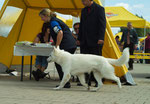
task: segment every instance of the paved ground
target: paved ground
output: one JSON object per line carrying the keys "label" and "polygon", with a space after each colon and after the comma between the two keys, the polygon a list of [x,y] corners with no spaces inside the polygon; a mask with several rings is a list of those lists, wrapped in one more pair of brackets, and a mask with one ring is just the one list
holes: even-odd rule
{"label": "paved ground", "polygon": [[57,79],[53,81],[54,77],[54,73],[51,80],[47,79],[44,79],[38,82],[31,80],[30,81],[28,77],[24,77],[24,81],[20,83],[20,77],[8,76],[0,76],[0,104],[150,104],[150,79],[145,79],[145,77],[150,76],[150,65],[146,64],[134,64],[135,67],[133,71],[130,71],[133,76],[134,79],[137,84],[137,86],[127,86],[123,85],[122,89],[118,89],[117,85],[113,84],[104,84],[100,91],[96,92],[91,92],[87,91],[82,87],[78,86],[77,87],[75,82],[72,82],[72,88],[70,89],[65,89],[58,91],[53,90],[52,88],[54,88],[59,82]]}

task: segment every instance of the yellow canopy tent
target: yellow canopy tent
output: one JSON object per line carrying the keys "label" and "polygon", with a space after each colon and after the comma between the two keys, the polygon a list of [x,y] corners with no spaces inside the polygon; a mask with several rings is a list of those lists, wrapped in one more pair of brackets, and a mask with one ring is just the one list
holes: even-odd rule
{"label": "yellow canopy tent", "polygon": [[70,27],[68,28],[72,28],[73,23],[72,19],[69,19],[67,20],[59,16],[56,17],[60,19]]}
{"label": "yellow canopy tent", "polygon": [[[14,24],[12,28],[7,37],[4,37],[6,38],[0,36],[0,50],[1,48],[0,55],[0,62],[9,68],[12,64],[16,64],[21,63],[21,57],[14,57],[13,54],[13,48],[14,44],[18,41],[25,41],[25,40],[29,41],[33,41],[34,38],[39,31],[40,33],[41,27],[43,23],[38,15],[41,9],[44,8],[49,8],[53,11],[65,14],[67,14],[75,16],[79,16],[80,12],[83,7],[81,0],[5,0],[5,2],[1,10],[0,14],[0,18],[4,18],[3,17],[5,14],[5,10],[11,6],[12,7],[18,8],[22,10],[17,20]],[[113,58],[118,58],[122,55],[121,54],[113,36],[113,34],[110,27],[108,20],[107,22],[107,27],[105,37],[105,43],[103,49],[103,56]],[[115,67],[116,70],[115,71],[116,75],[120,77],[125,76],[128,71],[126,67],[124,66],[120,67]],[[26,57],[24,62],[27,63],[29,63],[29,58]],[[100,1],[98,0],[93,0],[97,3],[100,4]],[[1,26],[1,22],[0,24]]]}
{"label": "yellow canopy tent", "polygon": [[145,20],[134,15],[128,11],[123,7],[105,7],[106,15],[111,26],[112,27],[125,27],[127,26],[127,22],[132,22],[133,27],[140,28],[146,28],[150,27],[150,23]]}
{"label": "yellow canopy tent", "polygon": [[144,37],[143,37],[139,39],[140,42],[144,41],[147,37],[148,36]]}

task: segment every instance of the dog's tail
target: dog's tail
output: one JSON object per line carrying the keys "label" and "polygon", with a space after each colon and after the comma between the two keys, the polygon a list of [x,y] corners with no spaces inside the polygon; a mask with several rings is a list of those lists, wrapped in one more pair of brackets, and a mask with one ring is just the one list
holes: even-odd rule
{"label": "dog's tail", "polygon": [[125,48],[123,51],[123,52],[122,56],[118,59],[113,59],[107,58],[108,62],[113,65],[118,66],[122,66],[122,65],[127,63],[129,60],[129,48]]}

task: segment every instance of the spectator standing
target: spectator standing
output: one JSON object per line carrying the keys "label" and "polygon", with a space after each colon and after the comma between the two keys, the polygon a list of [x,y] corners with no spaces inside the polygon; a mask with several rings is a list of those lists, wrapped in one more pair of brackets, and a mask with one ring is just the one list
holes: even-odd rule
{"label": "spectator standing", "polygon": [[[150,53],[150,33],[147,33],[147,38],[145,40],[145,53]],[[145,63],[150,64],[150,59],[146,59],[145,62]]]}
{"label": "spectator standing", "polygon": [[[137,46],[138,42],[138,36],[135,30],[132,26],[132,24],[133,23],[129,22],[127,24],[127,29],[124,30],[123,33],[121,40],[121,43],[125,42],[124,43],[123,49],[127,47],[129,47],[130,56],[131,55],[133,55],[133,53]],[[134,63],[133,59],[130,58],[129,63],[128,61],[129,66],[128,70],[133,70],[133,63]]]}
{"label": "spectator standing", "polygon": [[[80,52],[83,54],[87,54],[102,55],[102,50],[104,42],[104,38],[106,26],[106,22],[105,11],[103,7],[97,4],[92,0],[82,0],[83,5],[86,6],[82,9],[81,13],[80,26],[79,31],[78,42],[80,45]],[[89,85],[91,85],[91,78],[93,77],[90,77],[88,84]],[[87,74],[86,79],[88,82],[88,76]]]}
{"label": "spectator standing", "polygon": [[[144,40],[140,42],[140,53],[144,53]],[[143,63],[143,59],[140,59],[140,63]]]}

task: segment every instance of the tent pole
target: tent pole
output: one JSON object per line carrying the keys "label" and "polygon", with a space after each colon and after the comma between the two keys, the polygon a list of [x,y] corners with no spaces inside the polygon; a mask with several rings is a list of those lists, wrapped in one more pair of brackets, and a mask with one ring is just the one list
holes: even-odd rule
{"label": "tent pole", "polygon": [[53,7],[49,1],[47,0],[46,1],[50,9],[54,8]]}

